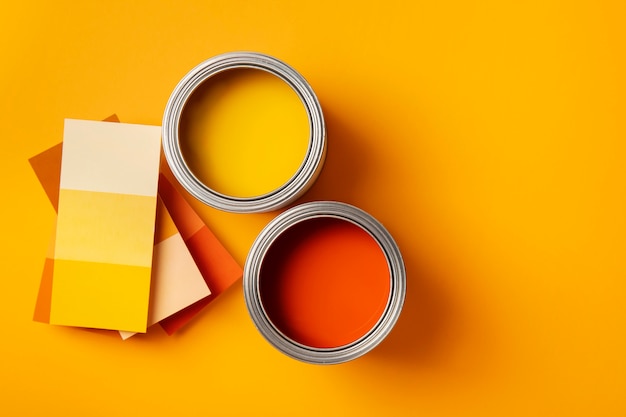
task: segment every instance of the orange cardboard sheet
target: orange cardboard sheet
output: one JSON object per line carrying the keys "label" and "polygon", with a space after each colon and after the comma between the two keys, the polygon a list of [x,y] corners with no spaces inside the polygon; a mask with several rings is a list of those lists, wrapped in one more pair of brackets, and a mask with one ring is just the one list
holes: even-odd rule
{"label": "orange cardboard sheet", "polygon": [[171,335],[187,323],[208,304],[240,278],[243,272],[241,267],[202,220],[163,172],[163,169],[159,179],[159,192],[174,222],[212,293],[208,296],[160,322],[164,330]]}
{"label": "orange cardboard sheet", "polygon": [[[159,176],[159,196],[164,203],[167,211],[190,253],[211,293],[196,302],[160,321],[161,325],[167,333],[171,335],[190,321],[207,305],[242,276],[242,269],[239,265],[200,218],[183,196],[163,173]],[[62,144],[59,144],[33,157],[29,161],[56,212],[58,205],[58,196],[62,150]],[[33,318],[34,321],[49,323],[53,269],[54,239],[53,237],[47,254],[42,275]],[[163,240],[162,224],[157,223],[157,231],[156,242]],[[118,122],[117,116],[113,115],[104,120]]]}

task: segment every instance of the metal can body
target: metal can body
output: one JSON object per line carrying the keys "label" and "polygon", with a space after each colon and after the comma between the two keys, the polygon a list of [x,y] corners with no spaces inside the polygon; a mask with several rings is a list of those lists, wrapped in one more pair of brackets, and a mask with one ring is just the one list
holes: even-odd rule
{"label": "metal can body", "polygon": [[[326,156],[326,134],[324,118],[318,99],[307,81],[297,72],[282,61],[264,54],[248,52],[232,52],[213,57],[193,68],[178,84],[173,91],[165,108],[162,126],[163,149],[167,161],[175,177],[190,194],[206,204],[218,209],[238,213],[266,212],[279,209],[293,202],[305,193],[315,181],[321,170]],[[188,100],[196,89],[211,77],[225,71],[239,68],[248,68],[261,70],[273,74],[285,82],[296,92],[305,108],[309,122],[309,141],[306,154],[299,168],[288,181],[278,188],[260,196],[245,198],[226,195],[211,188],[196,177],[183,157],[179,135],[181,116]]]}
{"label": "metal can body", "polygon": [[[278,216],[263,229],[251,247],[245,263],[243,283],[245,301],[252,320],[262,335],[277,349],[290,357],[313,364],[333,364],[345,362],[360,357],[378,345],[388,334],[396,323],[402,308],[406,291],[406,274],[404,264],[397,245],[387,230],[369,214],[353,206],[341,202],[322,201],[302,204],[291,208]],[[349,222],[363,229],[377,242],[384,254],[389,272],[390,289],[385,308],[377,322],[360,338],[342,346],[327,348],[322,348],[305,345],[287,336],[269,317],[261,299],[260,288],[261,271],[267,252],[272,245],[284,232],[303,221],[326,217]]]}

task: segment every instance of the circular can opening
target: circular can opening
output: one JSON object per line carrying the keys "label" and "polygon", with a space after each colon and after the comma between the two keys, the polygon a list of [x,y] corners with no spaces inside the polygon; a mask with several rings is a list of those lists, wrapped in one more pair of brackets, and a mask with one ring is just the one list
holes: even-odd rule
{"label": "circular can opening", "polygon": [[318,217],[297,223],[279,235],[270,246],[261,266],[259,284],[261,301],[268,318],[281,333],[298,343],[315,348],[335,348],[353,343],[367,334],[377,323],[384,312],[389,298],[390,286],[389,268],[384,252],[375,239],[360,227],[346,220],[330,217]]}
{"label": "circular can opening", "polygon": [[188,99],[181,115],[179,132],[181,150],[185,161],[194,176],[208,187],[221,194],[239,198],[253,198],[272,193],[295,176],[303,163],[309,145],[310,129],[306,110],[298,94],[283,80],[266,71],[250,68],[235,68],[217,74],[209,78],[196,88]]}
{"label": "circular can opening", "polygon": [[280,60],[267,55],[250,52],[231,52],[213,57],[195,67],[180,80],[170,96],[165,108],[162,126],[163,151],[171,171],[183,187],[198,200],[217,209],[238,213],[268,212],[284,207],[299,198],[312,186],[322,169],[327,149],[325,124],[320,104],[310,85],[298,72]]}
{"label": "circular can opening", "polygon": [[305,362],[317,364],[337,364],[360,357],[375,347],[388,335],[400,315],[406,292],[406,272],[399,248],[387,230],[373,217],[359,208],[341,202],[321,201],[306,203],[292,207],[276,217],[259,233],[248,254],[244,268],[243,286],[246,305],[255,325],[265,339],[284,354]]}

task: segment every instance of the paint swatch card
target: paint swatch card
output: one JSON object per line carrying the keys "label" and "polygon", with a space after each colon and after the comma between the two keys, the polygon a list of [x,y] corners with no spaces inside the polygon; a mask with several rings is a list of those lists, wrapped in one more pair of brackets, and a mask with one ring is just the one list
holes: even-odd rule
{"label": "paint swatch card", "polygon": [[160,127],[154,126],[75,120],[68,119],[65,123],[59,193],[50,314],[50,323],[54,324],[139,332],[146,332],[155,225],[160,147]]}
{"label": "paint swatch card", "polygon": [[[150,297],[148,320],[148,326],[151,326],[191,305],[204,298],[209,296],[211,292],[186,246],[167,209],[160,198],[157,201],[156,235],[154,249],[151,292]],[[136,333],[120,331],[120,335],[125,340]]]}
{"label": "paint swatch card", "polygon": [[[160,321],[160,324],[167,333],[171,335],[194,318],[199,312],[239,279],[242,275],[242,268],[193,209],[163,172],[159,180],[159,193],[196,264],[211,291],[211,295]],[[166,174],[172,174],[165,170]]]}
{"label": "paint swatch card", "polygon": [[[172,334],[189,322],[209,303],[241,277],[242,269],[212,233],[172,183],[171,176],[166,163],[162,160],[157,205],[149,309],[148,314],[148,327],[158,321],[168,334]],[[62,142],[28,159],[54,209],[58,211],[59,188],[62,153]],[[54,264],[55,240],[53,235],[45,261],[35,307],[33,320],[44,323],[50,323],[50,309]],[[120,331],[122,338],[126,339],[136,332]],[[115,114],[103,120],[114,122],[120,122]]]}
{"label": "paint swatch card", "polygon": [[[148,322],[148,327],[209,296],[211,292],[162,200],[158,197],[157,204],[154,246]],[[30,163],[53,207],[57,212],[62,150],[62,142],[29,159]],[[54,256],[54,232],[46,256],[40,283],[33,320],[44,323],[49,323]],[[122,338],[126,339],[136,333],[120,331]],[[188,213],[184,216],[187,222],[195,222],[192,214]],[[120,122],[116,117],[112,116],[104,120]]]}

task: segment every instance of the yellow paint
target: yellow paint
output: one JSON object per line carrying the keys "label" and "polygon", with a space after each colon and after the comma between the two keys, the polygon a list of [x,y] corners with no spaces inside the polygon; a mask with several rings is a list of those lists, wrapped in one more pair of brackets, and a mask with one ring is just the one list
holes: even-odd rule
{"label": "yellow paint", "polygon": [[152,263],[152,255],[154,238],[156,197],[134,195],[103,193],[60,189],[59,214],[57,222],[57,236],[55,252],[55,258],[60,259],[133,265],[150,267]]}
{"label": "yellow paint", "polygon": [[185,159],[196,176],[214,190],[231,196],[248,197],[263,195],[276,189],[288,181],[298,170],[306,154],[309,142],[309,125],[305,108],[295,91],[279,78],[261,70],[245,69],[235,69],[219,74],[206,81],[192,96],[186,107],[181,120],[181,144]]}
{"label": "yellow paint", "polygon": [[50,320],[50,324],[57,324],[139,332],[146,332],[151,271],[150,267],[122,265],[55,259]]}

